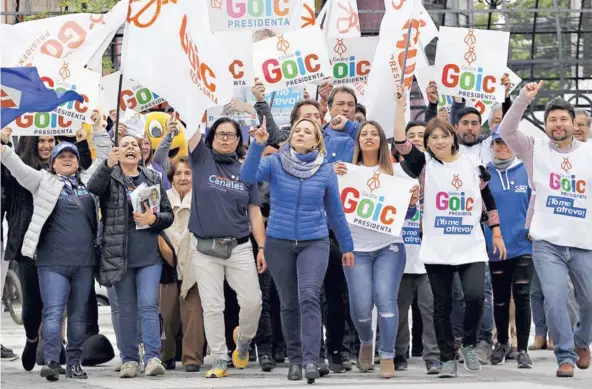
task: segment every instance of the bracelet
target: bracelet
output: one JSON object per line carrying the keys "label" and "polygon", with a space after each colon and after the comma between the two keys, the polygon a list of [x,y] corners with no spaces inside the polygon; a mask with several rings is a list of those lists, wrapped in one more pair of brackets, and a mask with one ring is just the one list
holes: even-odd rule
{"label": "bracelet", "polygon": [[259,251],[264,250],[264,246],[261,246],[259,247],[258,248]]}

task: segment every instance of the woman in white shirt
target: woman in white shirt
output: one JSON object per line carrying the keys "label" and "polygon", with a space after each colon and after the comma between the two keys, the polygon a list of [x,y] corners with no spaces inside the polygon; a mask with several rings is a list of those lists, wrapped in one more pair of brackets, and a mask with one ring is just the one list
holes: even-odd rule
{"label": "woman in white shirt", "polygon": [[[358,367],[360,371],[365,372],[371,369],[373,365],[372,346],[373,342],[372,319],[372,308],[376,305],[378,313],[378,323],[380,334],[380,375],[384,378],[391,378],[395,375],[393,359],[395,355],[394,349],[398,326],[398,312],[397,297],[406,262],[405,247],[401,238],[367,229],[356,225],[350,225],[354,244],[355,265],[351,268],[344,267],[350,298],[350,312],[361,342]],[[387,175],[393,175],[394,171],[387,140],[383,130],[377,122],[367,121],[361,127],[358,133],[352,163],[375,169]],[[407,217],[411,219],[415,214],[415,207],[418,197],[413,195]],[[342,175],[347,173],[346,165],[338,162],[334,168],[336,173]]]}

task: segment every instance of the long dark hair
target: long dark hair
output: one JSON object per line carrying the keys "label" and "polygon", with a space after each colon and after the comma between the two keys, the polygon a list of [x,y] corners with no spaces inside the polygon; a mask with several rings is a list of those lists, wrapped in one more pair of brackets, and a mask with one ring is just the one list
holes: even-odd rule
{"label": "long dark hair", "polygon": [[[39,157],[38,144],[40,140],[40,136],[24,136],[19,139],[16,152],[17,154],[25,164],[39,171],[42,167],[42,163]],[[55,145],[57,145],[57,141],[56,137],[52,137],[54,138]]]}
{"label": "long dark hair", "polygon": [[246,154],[245,145],[244,147],[242,133],[239,125],[236,121],[227,117],[223,117],[216,120],[212,125],[209,131],[206,135],[204,140],[205,146],[211,150],[216,131],[218,127],[222,124],[227,123],[231,123],[239,140],[238,145],[235,151],[239,159],[243,158]]}
{"label": "long dark hair", "polygon": [[369,120],[362,124],[356,136],[354,152],[352,163],[355,164],[363,163],[363,156],[360,145],[360,139],[363,128],[369,125],[374,126],[378,132],[380,140],[380,144],[378,154],[379,167],[382,172],[393,176],[393,165],[390,153],[388,147],[388,142],[383,129],[377,121]]}
{"label": "long dark hair", "polygon": [[453,155],[458,153],[460,148],[458,136],[454,130],[451,124],[446,120],[437,117],[429,121],[425,129],[424,136],[424,147],[429,154],[433,158],[439,162],[442,163],[433,153],[428,146],[428,140],[432,133],[437,129],[439,129],[453,137],[453,142],[451,152]]}

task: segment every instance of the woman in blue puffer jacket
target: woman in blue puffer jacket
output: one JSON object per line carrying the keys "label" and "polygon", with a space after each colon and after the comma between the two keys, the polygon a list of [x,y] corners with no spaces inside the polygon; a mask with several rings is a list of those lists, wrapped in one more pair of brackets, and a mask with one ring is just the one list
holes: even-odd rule
{"label": "woman in blue puffer jacket", "polygon": [[337,237],[343,256],[344,265],[354,267],[353,242],[340,199],[337,177],[330,164],[325,161],[326,152],[322,133],[317,124],[308,119],[301,119],[294,124],[287,142],[278,153],[262,159],[262,155],[268,136],[265,118],[262,125],[255,133],[256,142],[252,144],[241,170],[241,179],[249,184],[267,180],[270,184],[270,215],[268,223],[265,256],[280,298],[283,331],[286,342],[290,365],[288,380],[301,380],[303,367],[309,383],[319,377],[318,365],[322,326],[319,295],[329,260],[329,233],[326,221],[326,214]]}

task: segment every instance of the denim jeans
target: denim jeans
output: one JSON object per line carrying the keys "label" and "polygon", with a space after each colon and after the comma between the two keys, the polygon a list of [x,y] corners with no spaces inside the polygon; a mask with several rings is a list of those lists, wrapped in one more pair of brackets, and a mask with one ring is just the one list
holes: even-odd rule
{"label": "denim jeans", "polygon": [[[559,365],[565,362],[575,365],[578,359],[574,347],[587,347],[592,341],[592,281],[592,251],[555,245],[546,241],[533,241],[533,248],[535,269],[539,279],[545,299],[544,306],[548,329],[554,343],[554,351]],[[579,321],[572,332],[568,310],[568,275],[573,283],[576,300],[579,305]]]}
{"label": "denim jeans", "polygon": [[320,294],[329,259],[329,238],[298,242],[268,237],[266,242],[265,253],[269,270],[277,289],[280,301],[282,327],[287,349],[288,358],[291,364],[318,363],[321,345],[322,325],[320,303]]}
{"label": "denim jeans", "polygon": [[349,291],[351,315],[362,345],[371,345],[373,341],[372,311],[376,304],[378,314],[378,326],[380,330],[380,341],[379,354],[382,359],[392,359],[395,355],[395,345],[398,327],[398,306],[397,297],[406,262],[406,255],[403,243],[389,245],[373,252],[355,252],[355,263],[353,268],[345,267],[344,271]]}
{"label": "denim jeans", "polygon": [[87,308],[90,293],[94,280],[94,268],[89,266],[38,266],[39,286],[43,303],[43,321],[44,359],[46,363],[52,362],[59,362],[59,358],[62,347],[61,341],[62,329],[62,318],[67,304],[67,365],[79,364],[81,360],[82,346],[85,339]]}
{"label": "denim jeans", "polygon": [[134,361],[139,362],[138,343],[138,316],[140,324],[145,353],[144,360],[146,362],[153,358],[159,358],[161,344],[158,305],[158,295],[162,268],[162,264],[157,264],[144,267],[134,268],[128,268],[124,278],[115,286],[119,308],[119,342],[121,344],[122,362]]}
{"label": "denim jeans", "polygon": [[[122,348],[120,332],[119,319],[119,300],[117,296],[116,290],[114,286],[107,288],[107,293],[108,295],[111,314],[111,318],[112,324],[116,338],[116,341],[119,352],[120,358],[122,355]],[[138,344],[142,344],[141,329],[140,320],[138,320]]]}
{"label": "denim jeans", "polygon": [[[478,336],[478,341],[484,341],[492,345],[493,343],[493,328],[494,324],[493,315],[493,298],[491,282],[491,274],[488,266],[486,265],[484,296],[483,315],[480,322]],[[454,334],[455,338],[462,338],[463,334],[463,325],[465,305],[463,291],[458,273],[454,275],[453,290],[453,307],[451,316]]]}

